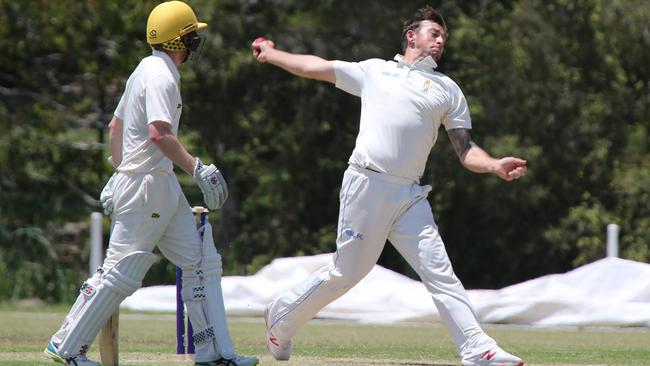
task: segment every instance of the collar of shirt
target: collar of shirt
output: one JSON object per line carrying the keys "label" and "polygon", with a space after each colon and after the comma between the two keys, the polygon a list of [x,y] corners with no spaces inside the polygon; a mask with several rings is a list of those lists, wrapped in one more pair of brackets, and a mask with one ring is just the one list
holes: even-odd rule
{"label": "collar of shirt", "polygon": [[153,50],[152,55],[153,56],[162,58],[165,62],[174,77],[177,81],[178,82],[180,82],[180,74],[177,67],[171,58],[168,54],[162,51],[157,50]]}
{"label": "collar of shirt", "polygon": [[412,64],[407,63],[404,59],[402,55],[398,54],[393,58],[397,62],[399,67],[407,67],[410,69],[414,69],[423,71],[432,72],[437,67],[437,63],[435,61],[431,56],[427,56],[419,60]]}

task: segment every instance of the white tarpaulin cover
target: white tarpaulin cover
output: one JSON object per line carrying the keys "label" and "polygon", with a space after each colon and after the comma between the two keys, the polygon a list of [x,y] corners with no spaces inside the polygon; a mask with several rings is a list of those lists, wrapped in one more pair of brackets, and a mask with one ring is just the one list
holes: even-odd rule
{"label": "white tarpaulin cover", "polygon": [[[497,290],[468,290],[469,297],[481,322],[552,326],[561,325],[594,326],[639,326],[650,327],[650,264],[615,258],[606,258],[565,273],[549,275]],[[377,265],[357,286],[343,296],[323,309],[317,317],[355,320],[360,322],[381,323],[404,321],[440,321],[439,315],[423,284]],[[225,276],[222,283],[227,313],[232,315],[261,316],[266,305],[286,289],[294,286],[320,267],[328,264],[331,253],[322,255],[276,259],[253,276]],[[123,302],[120,307],[137,311],[176,311],[176,291],[174,285],[141,288]]]}

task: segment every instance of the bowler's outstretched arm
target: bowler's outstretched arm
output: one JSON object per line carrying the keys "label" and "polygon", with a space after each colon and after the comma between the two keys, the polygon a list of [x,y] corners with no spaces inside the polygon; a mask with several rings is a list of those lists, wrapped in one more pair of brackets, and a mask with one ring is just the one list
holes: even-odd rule
{"label": "bowler's outstretched arm", "polygon": [[294,54],[275,49],[273,42],[268,40],[261,40],[257,39],[252,45],[253,56],[260,62],[266,62],[279,67],[295,75],[302,77],[330,82],[334,84],[336,81],[335,73],[333,67],[333,61],[326,60],[317,56],[311,55]]}
{"label": "bowler's outstretched arm", "polygon": [[459,128],[448,130],[448,135],[455,151],[460,161],[468,170],[478,173],[492,173],[507,181],[522,178],[527,172],[526,161],[522,159],[513,157],[507,157],[499,159],[492,157],[475,143],[472,139],[468,129]]}

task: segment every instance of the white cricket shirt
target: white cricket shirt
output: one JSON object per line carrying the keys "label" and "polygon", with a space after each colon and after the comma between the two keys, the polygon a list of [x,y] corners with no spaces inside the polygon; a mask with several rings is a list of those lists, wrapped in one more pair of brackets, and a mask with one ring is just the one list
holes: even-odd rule
{"label": "white cricket shirt", "polygon": [[149,139],[148,125],[155,121],[163,121],[169,123],[171,133],[177,135],[182,108],[182,103],[180,91],[180,75],[175,64],[165,52],[154,50],[151,56],[142,59],[127,81],[125,91],[114,113],[115,116],[123,120],[123,142],[122,161],[117,171],[131,173],[172,172],[173,164]]}
{"label": "white cricket shirt", "polygon": [[456,83],[444,74],[434,71],[438,64],[429,56],[412,65],[405,63],[401,55],[396,55],[393,61],[374,59],[358,62],[334,61],[334,68],[336,79],[336,87],[361,98],[360,130],[349,163],[384,173],[409,179],[417,183],[422,175],[431,149],[435,143],[440,125],[444,125],[446,130],[458,128],[471,128],[471,119],[465,97]]}

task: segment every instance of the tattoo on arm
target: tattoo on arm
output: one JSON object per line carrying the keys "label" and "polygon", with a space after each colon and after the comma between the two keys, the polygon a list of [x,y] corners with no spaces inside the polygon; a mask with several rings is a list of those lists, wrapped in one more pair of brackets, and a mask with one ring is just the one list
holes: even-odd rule
{"label": "tattoo on arm", "polygon": [[461,129],[453,129],[448,131],[448,135],[455,151],[458,157],[462,159],[466,152],[474,146],[477,146],[472,140],[468,129]]}

